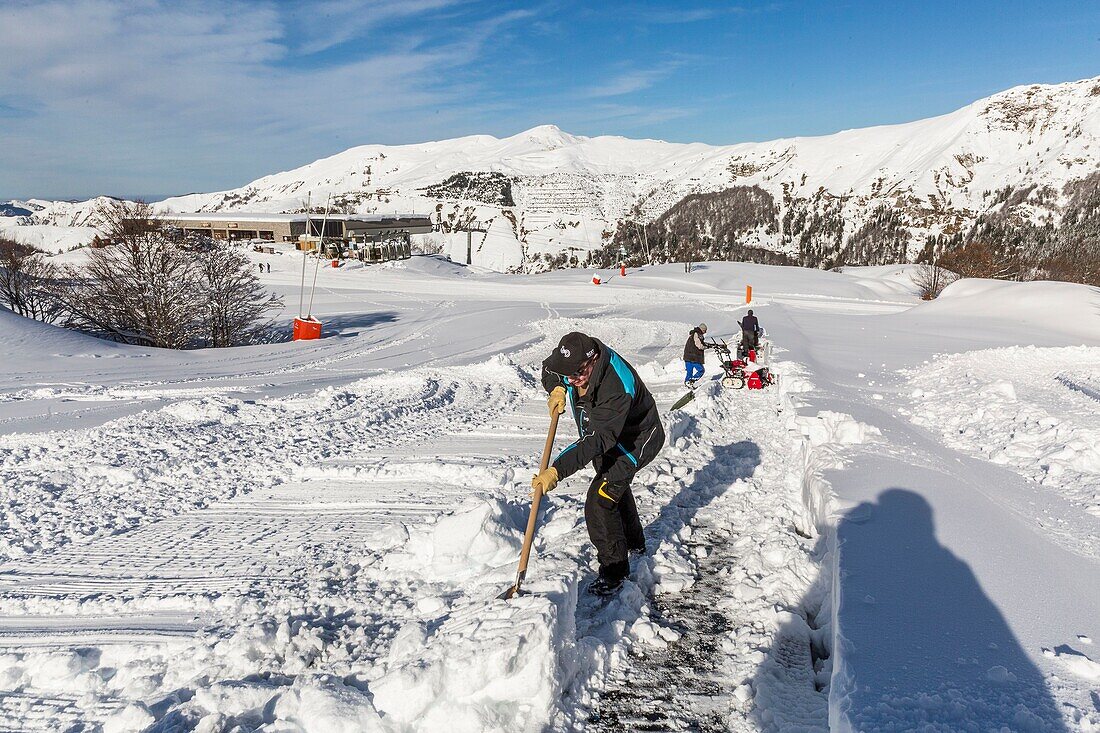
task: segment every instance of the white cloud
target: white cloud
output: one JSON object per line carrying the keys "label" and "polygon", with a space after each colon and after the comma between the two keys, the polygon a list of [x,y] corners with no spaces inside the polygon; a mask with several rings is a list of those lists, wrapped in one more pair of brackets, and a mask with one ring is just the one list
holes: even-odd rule
{"label": "white cloud", "polygon": [[633,70],[618,74],[596,85],[582,91],[583,96],[593,98],[619,96],[645,90],[666,78],[672,73],[679,64],[675,63],[670,63],[661,67],[642,70]]}
{"label": "white cloud", "polygon": [[[64,191],[35,189],[65,170],[73,192],[171,192],[185,181],[204,187],[215,179],[228,184],[362,142],[438,132],[436,119],[472,91],[457,72],[477,60],[487,42],[531,11],[511,11],[452,20],[447,34],[428,33],[432,13],[462,11],[461,0],[385,0],[361,3],[332,0],[287,13],[280,3],[148,0],[57,0],[0,6],[0,90],[0,119],[6,143],[0,147],[1,195],[60,194]],[[397,23],[385,33],[368,32],[389,20]],[[234,178],[226,181],[226,167],[234,171]]]}

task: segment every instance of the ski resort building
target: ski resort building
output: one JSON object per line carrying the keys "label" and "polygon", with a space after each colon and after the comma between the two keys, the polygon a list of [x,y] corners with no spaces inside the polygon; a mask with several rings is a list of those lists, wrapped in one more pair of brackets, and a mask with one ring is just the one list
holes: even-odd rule
{"label": "ski resort building", "polygon": [[[306,214],[285,214],[232,212],[228,213],[193,213],[163,215],[163,219],[176,223],[188,233],[203,234],[217,239],[238,240],[262,240],[278,242],[296,242],[302,235],[306,235],[307,218]],[[428,216],[408,215],[329,215],[325,223],[323,215],[308,216],[309,236],[321,236],[324,223],[323,237],[358,243],[380,243],[396,240],[408,241],[410,235],[432,232],[432,223]]]}

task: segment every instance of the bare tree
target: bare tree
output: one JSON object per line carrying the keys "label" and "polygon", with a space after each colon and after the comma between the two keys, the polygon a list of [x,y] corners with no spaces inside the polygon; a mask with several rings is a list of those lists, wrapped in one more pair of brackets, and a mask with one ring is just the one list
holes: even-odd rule
{"label": "bare tree", "polygon": [[63,308],[58,297],[59,269],[40,252],[11,240],[0,239],[0,305],[4,305],[18,315],[51,323],[57,321],[63,313]]}
{"label": "bare tree", "polygon": [[263,337],[270,325],[265,319],[268,312],[282,307],[282,299],[264,289],[254,273],[252,261],[243,253],[228,246],[218,245],[198,255],[198,285],[203,308],[203,328],[208,346],[225,347],[255,343]]}
{"label": "bare tree", "polygon": [[154,214],[152,205],[141,200],[131,201],[112,199],[97,207],[93,220],[103,239],[112,244],[128,244],[149,233],[163,230],[172,224],[168,220],[159,218]]}
{"label": "bare tree", "polygon": [[981,241],[973,241],[942,256],[940,264],[956,273],[961,277],[986,278],[1012,280],[1021,279],[1023,267],[1017,254],[1003,246],[997,247]]}
{"label": "bare tree", "polygon": [[71,325],[119,341],[176,349],[187,348],[196,334],[201,310],[195,253],[162,230],[129,235],[129,242],[90,251],[87,267],[70,272],[70,285],[65,298]]}
{"label": "bare tree", "polygon": [[956,274],[940,266],[938,262],[921,264],[912,279],[918,290],[918,293],[923,300],[931,300],[937,298],[949,284],[959,278]]}

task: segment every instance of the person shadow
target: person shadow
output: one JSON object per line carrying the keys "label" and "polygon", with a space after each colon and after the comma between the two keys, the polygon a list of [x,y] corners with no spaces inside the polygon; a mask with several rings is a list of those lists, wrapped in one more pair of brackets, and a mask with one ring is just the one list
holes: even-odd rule
{"label": "person shadow", "polygon": [[[969,565],[937,541],[931,505],[915,491],[892,488],[844,513],[836,526],[841,576],[832,603],[839,603],[839,649],[824,650],[813,642],[815,625],[829,635],[829,608],[822,609],[820,582],[804,601],[801,613],[783,625],[752,683],[757,696],[753,714],[764,729],[773,729],[800,710],[793,698],[799,691],[776,682],[801,680],[807,702],[816,693],[819,713],[825,714],[824,695],[831,699],[829,727],[862,731],[928,730],[933,731],[1069,731],[1042,674],[1020,644],[995,602],[986,595]],[[778,653],[800,637],[810,647],[800,663],[810,657],[817,668],[817,675],[800,675],[790,660],[798,658]],[[831,664],[821,657],[832,653]]]}

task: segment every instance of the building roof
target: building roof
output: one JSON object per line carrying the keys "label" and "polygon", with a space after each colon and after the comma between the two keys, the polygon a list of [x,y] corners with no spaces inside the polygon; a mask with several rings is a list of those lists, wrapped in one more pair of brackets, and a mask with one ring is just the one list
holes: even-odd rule
{"label": "building roof", "polygon": [[[308,217],[304,214],[289,214],[237,211],[239,212],[160,213],[156,218],[181,222],[261,222],[277,223],[296,222],[305,222]],[[328,220],[340,220],[352,222],[380,223],[430,219],[426,214],[361,215],[336,214],[328,214]],[[325,214],[311,214],[308,218],[314,222],[324,218]]]}

